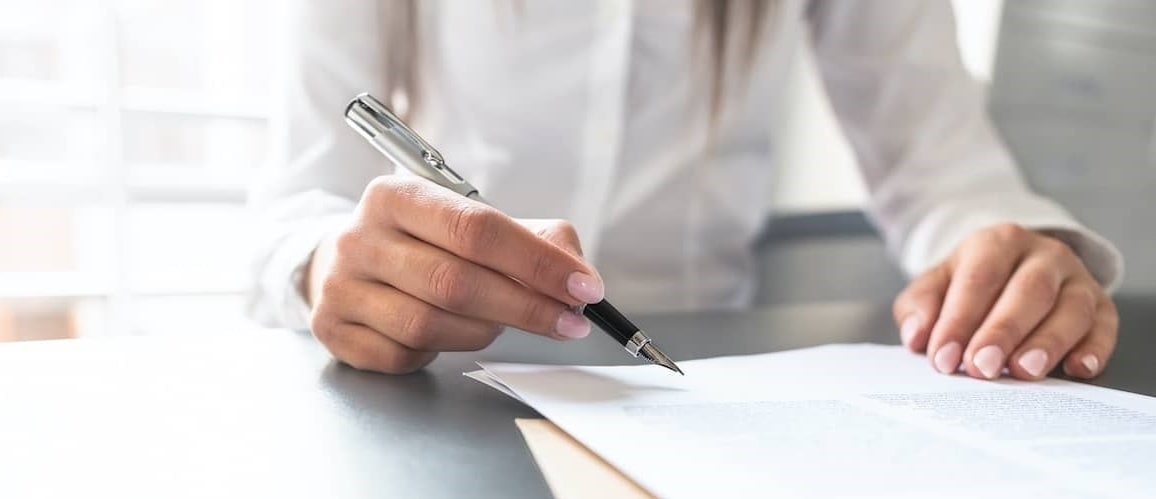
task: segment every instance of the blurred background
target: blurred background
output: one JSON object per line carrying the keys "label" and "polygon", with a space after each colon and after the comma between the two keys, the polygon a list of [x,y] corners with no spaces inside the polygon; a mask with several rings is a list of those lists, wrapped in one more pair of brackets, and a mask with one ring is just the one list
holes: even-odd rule
{"label": "blurred background", "polygon": [[[244,203],[249,176],[268,158],[270,102],[274,92],[278,4],[272,0],[0,0],[0,341],[135,334],[221,334],[252,326],[242,316],[246,271]],[[1078,216],[1120,244],[1129,260],[1127,292],[1156,292],[1156,231],[1151,230],[1154,203],[1146,198],[1156,183],[1156,3],[1147,0],[956,0],[961,51],[970,72],[990,85],[992,114],[1036,187],[1066,202]],[[888,300],[903,282],[896,269],[881,264],[884,249],[858,211],[865,197],[850,153],[817,86],[809,53],[798,53],[787,113],[790,126],[775,191],[777,217],[769,224],[764,243],[765,303],[834,299]]]}
{"label": "blurred background", "polygon": [[267,104],[272,75],[267,56],[273,52],[270,13],[274,2],[263,0],[0,0],[0,340],[151,333],[206,334],[243,327],[240,296],[245,278],[245,255],[234,242],[243,240],[246,185],[251,173],[265,160],[268,138]]}

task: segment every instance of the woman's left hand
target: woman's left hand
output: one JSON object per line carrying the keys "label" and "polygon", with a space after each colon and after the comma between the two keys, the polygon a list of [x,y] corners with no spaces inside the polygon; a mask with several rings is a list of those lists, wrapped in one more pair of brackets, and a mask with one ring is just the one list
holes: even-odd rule
{"label": "woman's left hand", "polygon": [[904,344],[914,352],[926,351],[934,367],[942,373],[955,373],[961,365],[973,377],[989,379],[999,377],[1005,368],[1015,379],[1040,380],[1062,362],[1064,372],[1073,377],[1091,378],[1101,373],[1116,345],[1118,321],[1117,307],[1071,248],[1058,239],[1014,225],[1006,224],[978,231],[961,243],[948,259],[911,282],[895,301],[893,311]]}

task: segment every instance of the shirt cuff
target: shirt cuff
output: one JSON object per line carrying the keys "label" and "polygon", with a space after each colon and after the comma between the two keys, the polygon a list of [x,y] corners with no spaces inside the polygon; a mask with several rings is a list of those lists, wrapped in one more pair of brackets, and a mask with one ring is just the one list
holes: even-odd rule
{"label": "shirt cuff", "polygon": [[315,217],[295,224],[294,230],[279,240],[276,250],[267,255],[268,259],[264,264],[250,303],[250,315],[266,326],[303,330],[310,330],[311,310],[303,293],[305,272],[311,261],[313,253],[324,238],[340,230],[352,215],[343,213]]}

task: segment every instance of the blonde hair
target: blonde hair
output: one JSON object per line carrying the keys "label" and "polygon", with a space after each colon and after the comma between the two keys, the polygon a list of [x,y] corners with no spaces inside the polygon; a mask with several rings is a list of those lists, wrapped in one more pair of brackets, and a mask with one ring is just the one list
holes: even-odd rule
{"label": "blonde hair", "polygon": [[[763,29],[775,0],[694,0],[694,37],[709,60],[712,78],[708,95],[712,119],[716,121],[722,112],[723,95],[728,75],[735,63],[739,64],[737,76],[745,77],[756,55]],[[419,21],[419,2],[415,0],[381,0],[382,42],[386,50],[384,95],[391,107],[404,116],[412,116],[420,106],[422,99],[420,82],[421,76],[420,66]],[[521,6],[521,0],[515,0],[515,10]]]}

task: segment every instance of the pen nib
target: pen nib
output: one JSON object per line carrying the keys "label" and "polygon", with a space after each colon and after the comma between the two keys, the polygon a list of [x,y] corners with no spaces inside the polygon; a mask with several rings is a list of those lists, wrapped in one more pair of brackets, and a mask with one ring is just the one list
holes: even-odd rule
{"label": "pen nib", "polygon": [[639,350],[639,353],[653,363],[662,366],[681,375],[685,375],[681,369],[666,355],[651,343],[648,343]]}

